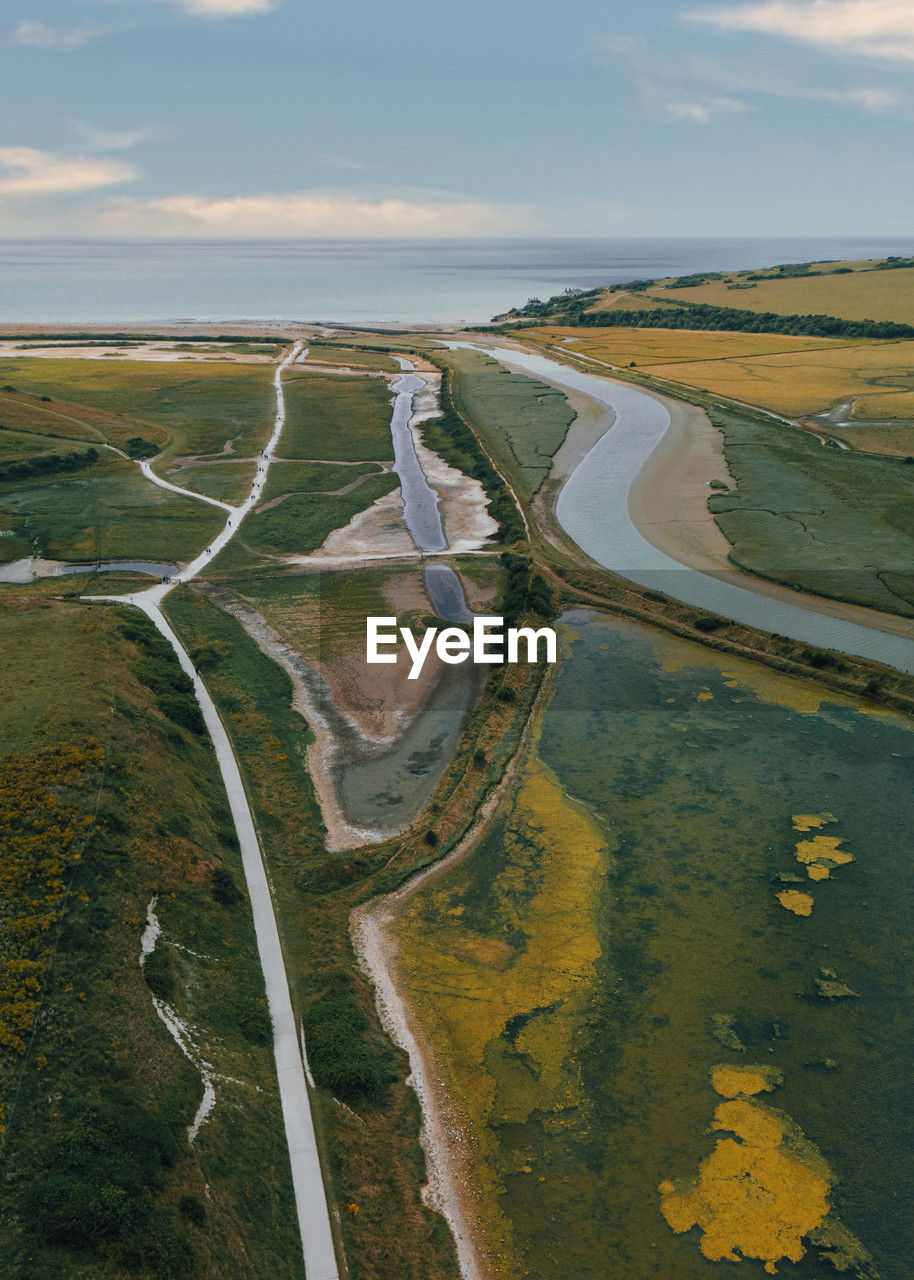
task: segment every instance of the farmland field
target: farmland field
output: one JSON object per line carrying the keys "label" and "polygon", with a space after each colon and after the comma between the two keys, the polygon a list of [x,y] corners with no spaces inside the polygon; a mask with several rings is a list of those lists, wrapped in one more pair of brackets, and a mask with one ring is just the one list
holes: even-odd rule
{"label": "farmland field", "polygon": [[747,276],[758,273],[732,273],[733,281],[751,284],[748,288],[733,289],[724,281],[715,281],[689,288],[665,288],[649,291],[648,295],[667,302],[687,301],[782,314],[825,314],[853,320],[885,320],[914,325],[914,267],[889,270],[852,270],[847,274],[838,274],[823,265],[824,275],[781,279],[770,278],[749,282]]}
{"label": "farmland field", "polygon": [[838,401],[857,400],[854,418],[907,418],[913,415],[910,381],[914,360],[914,342],[828,339],[729,333],[624,329],[591,330],[566,327],[541,327],[530,332],[551,347],[565,347],[570,355],[580,353],[619,367],[636,366],[641,372],[693,389],[702,390],[758,406],[786,416],[801,418],[827,411]]}

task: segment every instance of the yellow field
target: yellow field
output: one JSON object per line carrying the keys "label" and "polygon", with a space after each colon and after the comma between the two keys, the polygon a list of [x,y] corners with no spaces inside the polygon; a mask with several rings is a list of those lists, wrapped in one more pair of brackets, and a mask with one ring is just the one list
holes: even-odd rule
{"label": "yellow field", "polygon": [[[914,325],[914,267],[893,270],[857,271],[847,274],[782,279],[774,278],[756,283],[753,288],[731,289],[723,279],[693,288],[651,290],[650,295],[673,302],[682,300],[755,311],[769,311],[781,314],[826,314],[854,320],[883,320]],[[734,273],[733,280],[745,280],[745,273]]]}
{"label": "yellow field", "polygon": [[[645,373],[765,408],[785,416],[804,417],[823,412],[841,401],[856,400],[855,418],[903,421],[914,418],[914,341],[832,340],[770,335],[757,335],[688,331],[620,329],[590,330],[552,327],[528,331],[539,341],[551,347],[587,356],[621,367],[635,366]],[[569,344],[563,340],[570,336],[578,340]],[[906,443],[901,452],[911,452]]]}
{"label": "yellow field", "polygon": [[582,353],[619,366],[629,366],[633,360],[639,366],[682,362],[727,360],[732,358],[800,352],[847,347],[847,340],[705,331],[613,328],[601,329],[550,326],[526,330],[540,341],[567,347],[571,353]]}

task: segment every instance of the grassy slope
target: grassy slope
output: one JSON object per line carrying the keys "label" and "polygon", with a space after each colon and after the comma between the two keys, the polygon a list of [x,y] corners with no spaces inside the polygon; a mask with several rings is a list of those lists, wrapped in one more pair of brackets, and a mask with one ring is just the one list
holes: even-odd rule
{"label": "grassy slope", "polygon": [[[42,815],[41,753],[59,746],[90,756],[95,742],[106,759],[103,768],[89,760],[71,794],[74,811],[96,815],[79,858],[69,854],[60,932],[40,989],[38,1027],[25,1059],[16,1050],[2,1052],[0,1086],[5,1096],[6,1147],[0,1235],[4,1276],[35,1280],[53,1277],[116,1280],[129,1276],[301,1277],[302,1271],[271,1050],[262,1041],[263,991],[248,904],[218,905],[212,897],[212,870],[219,865],[244,884],[224,795],[209,742],[179,726],[180,705],[151,689],[172,684],[171,664],[142,643],[143,623],[111,609],[50,600],[46,594],[6,588],[0,610],[0,636],[5,659],[0,677],[3,741],[19,761],[4,760],[7,799],[21,792]],[[138,962],[140,935],[148,903],[155,894],[164,934],[156,953],[160,989],[196,1028],[195,1037],[219,1076],[217,1105],[191,1151],[185,1133],[203,1092],[198,1072],[185,1060],[158,1019]],[[123,1233],[97,1231],[112,1203],[130,1215]],[[183,1194],[205,1206],[205,1223],[196,1227],[176,1208]],[[147,1168],[140,1157],[154,1133],[166,1156]],[[31,1197],[52,1185],[51,1212],[38,1213]],[[7,877],[15,844],[5,841],[0,873]],[[69,1244],[47,1242],[49,1222]],[[152,1194],[129,1190],[132,1177],[149,1186]],[[32,953],[45,953],[50,943],[38,938]]]}
{"label": "grassy slope", "polygon": [[[164,450],[160,470],[175,454],[220,453],[227,440],[233,441],[235,454],[255,454],[271,428],[273,406],[271,366],[123,362],[114,367],[98,360],[0,360],[0,384],[17,387],[15,393],[0,391],[0,417],[11,430],[0,431],[0,457],[9,458],[67,451],[77,439],[97,444],[107,439],[122,447],[135,435]],[[0,560],[9,561],[31,552],[68,561],[102,557],[187,560],[217,532],[222,518],[215,509],[155,488],[142,478],[134,465],[103,451],[97,464],[77,474],[36,478],[0,486],[0,530],[13,534],[0,540]],[[182,468],[171,477],[183,486],[232,501],[244,497],[252,475],[252,464],[229,458],[223,464]]]}
{"label": "grassy slope", "polygon": [[94,466],[78,473],[3,484],[0,488],[0,528],[12,529],[14,536],[0,540],[0,559],[11,560],[33,551],[48,558],[77,561],[97,558],[189,559],[220,529],[223,519],[219,510],[155,487],[143,478],[136,465],[105,453]]}
{"label": "grassy slope", "polygon": [[[240,364],[120,361],[113,365],[100,360],[0,359],[0,385],[14,385],[18,396],[0,396],[0,421],[13,411],[11,404],[16,401],[35,424],[54,411],[70,414],[66,421],[75,422],[86,439],[105,438],[122,445],[130,435],[144,435],[161,445],[167,444],[166,458],[175,454],[220,452],[227,439],[233,439],[236,454],[254,454],[268,434],[272,418],[272,366]],[[23,394],[51,397],[61,405],[23,402]]]}

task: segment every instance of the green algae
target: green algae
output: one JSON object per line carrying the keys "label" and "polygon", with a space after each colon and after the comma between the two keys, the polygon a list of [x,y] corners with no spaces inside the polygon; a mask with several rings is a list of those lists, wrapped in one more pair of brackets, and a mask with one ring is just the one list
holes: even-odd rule
{"label": "green algae", "polygon": [[[827,1214],[804,1233],[802,1259],[781,1264],[782,1274],[819,1280],[869,1254],[882,1280],[908,1280],[914,1230],[906,1208],[914,1188],[914,1150],[907,1117],[914,1112],[909,1066],[914,1039],[910,933],[914,876],[905,836],[914,821],[914,735],[904,718],[870,715],[849,700],[806,697],[793,681],[728,660],[725,672],[699,648],[617,620],[575,614],[576,640],[559,674],[528,769],[549,780],[549,821],[530,819],[523,778],[510,790],[486,838],[468,859],[432,881],[413,900],[400,929],[404,981],[434,1043],[452,1094],[459,1098],[480,1171],[476,1188],[481,1219],[500,1260],[498,1275],[589,1280],[713,1280],[723,1265],[702,1255],[697,1230],[674,1233],[659,1211],[657,1187],[686,1185],[708,1154],[708,1072],[727,1068],[785,1081],[778,1095],[788,1136],[803,1134],[830,1171]],[[800,921],[781,908],[771,888],[797,870],[797,834],[834,821],[855,860],[817,889],[815,912]],[[859,999],[823,1000],[809,976],[837,970]],[[472,989],[454,961],[474,952]],[[563,904],[554,899],[558,865],[567,869]],[[584,875],[577,851],[603,848]],[[762,1274],[763,1260],[745,1258],[739,1274]],[[570,912],[576,941],[565,966]],[[477,1026],[475,1045],[467,1039],[466,1022]]]}

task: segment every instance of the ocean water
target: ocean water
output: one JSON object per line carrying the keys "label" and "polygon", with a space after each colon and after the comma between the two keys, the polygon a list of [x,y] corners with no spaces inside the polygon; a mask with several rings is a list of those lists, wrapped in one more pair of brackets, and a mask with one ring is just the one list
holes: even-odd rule
{"label": "ocean water", "polygon": [[299,240],[277,241],[168,241],[0,240],[0,323],[101,323],[194,320],[338,321],[368,324],[386,322],[480,323],[532,297],[547,297],[566,288],[591,288],[603,283],[704,270],[730,270],[786,262],[914,254],[914,238],[822,238],[784,239],[628,239],[385,241]]}

